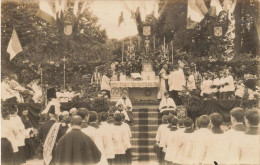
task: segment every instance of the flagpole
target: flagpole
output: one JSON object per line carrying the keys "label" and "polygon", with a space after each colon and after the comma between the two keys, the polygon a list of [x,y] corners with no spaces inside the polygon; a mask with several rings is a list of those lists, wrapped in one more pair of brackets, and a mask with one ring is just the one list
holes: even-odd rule
{"label": "flagpole", "polygon": [[173,63],[173,41],[171,42],[172,50],[172,65]]}
{"label": "flagpole", "polygon": [[63,84],[64,82],[63,86],[64,84],[64,89],[66,89],[66,62],[65,64],[66,60],[65,55],[64,58],[62,60],[64,63],[64,68],[63,66],[64,72],[64,81]]}
{"label": "flagpole", "polygon": [[122,61],[123,63],[124,51],[124,43],[123,41],[122,48]]}
{"label": "flagpole", "polygon": [[153,40],[154,48],[154,54],[155,52],[156,47],[155,42],[155,36],[153,36]]}

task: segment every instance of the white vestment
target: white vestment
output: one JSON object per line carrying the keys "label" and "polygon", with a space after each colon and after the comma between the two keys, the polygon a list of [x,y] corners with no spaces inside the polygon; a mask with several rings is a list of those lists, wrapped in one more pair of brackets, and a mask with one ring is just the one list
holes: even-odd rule
{"label": "white vestment", "polygon": [[117,107],[118,105],[122,104],[125,110],[128,110],[127,107],[130,107],[129,111],[130,110],[131,112],[133,107],[131,101],[129,98],[124,99],[122,98],[120,98],[116,104]]}
{"label": "white vestment", "polygon": [[160,103],[159,108],[160,112],[162,112],[164,108],[162,107],[168,107],[166,109],[170,107],[170,106],[174,108],[172,109],[176,109],[176,105],[173,99],[171,98],[163,98]]}
{"label": "white vestment", "polygon": [[162,68],[159,74],[159,79],[160,77],[159,81],[160,79],[159,89],[158,96],[157,94],[157,99],[161,99],[164,98],[164,92],[167,91],[166,87],[166,83],[165,83],[169,76],[167,75],[166,71]]}

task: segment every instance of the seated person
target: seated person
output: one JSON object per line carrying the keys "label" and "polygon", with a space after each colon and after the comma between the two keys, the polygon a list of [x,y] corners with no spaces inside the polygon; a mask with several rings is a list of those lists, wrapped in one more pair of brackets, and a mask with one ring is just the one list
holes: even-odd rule
{"label": "seated person", "polygon": [[163,113],[164,115],[168,115],[170,111],[175,111],[176,107],[176,105],[172,98],[169,98],[169,92],[165,91],[167,92],[164,92],[164,96],[165,96],[161,101],[159,107],[160,113]]}
{"label": "seated person", "polygon": [[126,111],[126,110],[122,104],[119,104],[117,107],[117,111],[116,109],[115,114],[118,113],[123,113],[125,117],[125,121],[130,122],[130,119]]}
{"label": "seated person", "polygon": [[5,77],[4,75],[3,80],[1,83],[1,100],[6,101],[7,99],[16,98],[17,102],[19,103],[23,103],[23,97],[19,94],[20,93],[16,91],[11,89],[9,85],[9,79],[6,75]]}
{"label": "seated person", "polygon": [[32,91],[34,92],[32,99],[33,99],[35,103],[41,103],[43,98],[42,97],[42,89],[40,85],[39,86],[40,80],[41,79],[37,79],[33,80],[30,84],[26,85],[33,90]]}
{"label": "seated person", "polygon": [[72,86],[68,86],[68,91],[66,93],[67,98],[68,96],[68,101],[72,101],[74,97],[80,95],[79,93],[76,94],[73,90]]}
{"label": "seated person", "polygon": [[20,93],[23,97],[25,103],[29,103],[30,99],[31,100],[33,93],[33,92],[28,90],[23,87],[17,82],[18,78],[16,74],[12,74],[11,77],[11,82],[10,80],[9,85],[11,89],[16,91]]}
{"label": "seated person", "polygon": [[131,101],[127,96],[127,92],[125,90],[122,94],[122,98],[120,98],[116,104],[117,107],[119,104],[122,104],[124,109],[125,109],[127,113],[130,120],[129,122],[131,123],[128,123],[132,125],[133,123],[133,116],[132,109],[133,107]]}

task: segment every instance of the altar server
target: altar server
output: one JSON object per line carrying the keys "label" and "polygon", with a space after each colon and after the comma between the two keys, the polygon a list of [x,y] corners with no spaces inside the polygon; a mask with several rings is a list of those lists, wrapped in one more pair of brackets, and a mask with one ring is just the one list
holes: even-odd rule
{"label": "altar server", "polygon": [[244,115],[245,113],[243,109],[239,107],[235,107],[237,108],[233,108],[230,113],[231,122],[232,126],[231,131],[236,131],[245,132],[246,130],[246,126],[244,124]]}
{"label": "altar server", "polygon": [[98,122],[98,116],[96,112],[92,111],[90,111],[89,117],[88,122],[89,120],[89,126],[85,128],[82,129],[82,132],[89,136],[94,142],[98,148],[101,153],[101,158],[99,163],[100,165],[104,165],[108,164],[106,156],[105,148],[104,150],[106,144],[105,143],[105,132],[101,132],[101,131],[97,122]]}
{"label": "altar server", "polygon": [[122,115],[118,113],[116,113],[114,117],[114,122],[113,133],[112,135],[115,154],[115,158],[113,159],[112,160],[112,164],[122,165],[121,164],[127,165],[128,163],[126,155],[126,151],[130,142],[128,142],[129,140],[127,131],[122,125]]}
{"label": "altar server", "polygon": [[101,132],[105,132],[106,133],[105,138],[105,143],[106,145],[104,147],[104,151],[109,165],[112,164],[112,158],[113,160],[115,158],[115,154],[113,142],[112,136],[113,130],[113,125],[112,125],[107,122],[108,118],[108,113],[106,112],[101,112],[100,118],[101,120],[100,126],[100,130]]}
{"label": "altar server", "polygon": [[35,103],[41,103],[43,99],[42,98],[42,89],[40,85],[39,86],[40,80],[41,79],[36,79],[34,80],[29,84],[27,86],[32,89],[33,93],[33,97],[32,98]]}
{"label": "altar server", "polygon": [[207,146],[209,143],[208,141],[211,134],[212,134],[210,130],[208,129],[210,121],[209,117],[206,115],[201,115],[198,120],[198,124],[200,128],[200,129],[195,132],[194,133],[190,143],[192,146],[191,145],[192,151],[192,157],[191,162],[194,164],[198,164],[202,163],[207,147]]}
{"label": "altar server", "polygon": [[176,152],[178,151],[176,147],[177,146],[176,144],[178,136],[176,133],[177,129],[178,130],[177,126],[178,120],[177,118],[172,118],[171,122],[171,126],[169,134],[167,138],[166,145],[165,154],[165,158],[164,156],[165,162],[166,160],[168,164],[173,163],[173,162],[176,158],[175,155],[176,157]]}
{"label": "altar server", "polygon": [[212,92],[215,98],[216,97],[218,100],[220,98],[220,94],[219,91],[221,83],[220,85],[220,79],[218,74],[216,72],[214,75],[214,79],[212,83],[211,90],[212,88]]}
{"label": "altar server", "polygon": [[120,105],[121,104],[126,112],[128,116],[129,120],[129,123],[132,124],[133,122],[133,115],[132,111],[133,107],[131,101],[127,96],[127,92],[125,91],[122,92],[122,97],[117,101],[116,106]]}
{"label": "altar server", "polygon": [[234,96],[235,87],[234,86],[234,80],[232,75],[229,70],[226,70],[226,77],[225,79],[227,83],[227,85],[225,85],[224,90],[228,92],[228,97],[227,95],[228,99],[232,99]]}
{"label": "altar server", "polygon": [[[19,133],[19,131],[16,125],[10,121],[10,117],[9,110],[7,107],[2,107],[2,111],[1,130],[1,134],[2,138],[1,143],[2,141],[1,148],[2,153],[1,158],[2,164],[6,163],[7,164],[19,164],[18,157],[18,148],[17,144],[16,137]],[[9,144],[11,144],[11,147],[13,148],[10,148]]]}
{"label": "altar server", "polygon": [[164,115],[168,115],[170,111],[175,111],[176,107],[176,105],[173,99],[168,97],[170,96],[169,93],[170,92],[165,91],[164,93],[164,97],[161,101],[159,107],[160,113],[163,113]]}
{"label": "altar server", "polygon": [[195,78],[193,74],[189,71],[188,72],[188,76],[189,74],[187,81],[187,88],[191,91],[195,90],[196,88]]}
{"label": "altar server", "polygon": [[21,164],[26,162],[25,147],[25,129],[24,124],[23,124],[21,119],[18,115],[18,109],[16,105],[12,105],[9,107],[10,113],[10,120],[18,129],[18,134],[16,134],[15,138],[17,143],[18,149],[18,154],[19,160]]}
{"label": "altar server", "polygon": [[228,156],[229,152],[229,148],[228,143],[229,145],[229,139],[228,137],[220,127],[223,121],[223,117],[218,113],[214,113],[210,115],[211,125],[211,130],[212,134],[208,137],[208,141],[209,143],[207,146],[204,158],[203,159],[203,164],[214,164],[214,161],[218,162],[218,164],[223,164],[227,163]]}
{"label": "altar server", "polygon": [[203,96],[205,98],[209,98],[212,94],[212,88],[211,88],[213,84],[212,80],[211,79],[211,74],[209,73],[207,73],[201,85],[201,96]]}
{"label": "altar server", "polygon": [[106,94],[110,100],[111,95],[110,97],[111,85],[110,84],[111,78],[110,80],[111,76],[110,77],[109,73],[105,74],[104,74],[101,81],[101,91],[107,92],[106,93]]}
{"label": "altar server", "polygon": [[185,129],[183,132],[177,131],[175,136],[177,136],[175,140],[175,150],[173,158],[172,156],[172,161],[173,163],[184,164],[192,164],[191,159],[192,161],[192,151],[193,147],[191,143],[193,136],[194,129],[193,128],[193,121],[191,118],[187,117],[183,119]]}
{"label": "altar server", "polygon": [[167,82],[169,77],[167,73],[168,69],[168,65],[166,64],[164,64],[160,72],[159,73],[159,78],[160,82],[159,87],[157,98],[157,99],[161,100],[160,99],[164,98],[164,92],[168,90],[167,89],[166,87],[168,84],[166,85]]}
{"label": "altar server", "polygon": [[48,114],[50,118],[50,119],[45,122],[40,126],[39,131],[39,138],[41,142],[43,145],[43,159],[45,164],[54,164],[55,162],[54,157],[55,159],[55,152],[56,144],[63,135],[64,131],[63,131],[61,126],[59,122],[58,124],[58,116],[59,115],[55,114],[55,107],[53,104],[49,109]]}
{"label": "altar server", "polygon": [[235,92],[235,99],[240,99],[244,98],[245,90],[245,86],[241,80],[236,83]]}
{"label": "altar server", "polygon": [[71,120],[72,130],[61,138],[57,146],[55,157],[55,161],[56,165],[77,164],[95,164],[99,162],[100,160],[101,154],[95,143],[94,143],[92,139],[81,131],[81,127],[82,121],[81,117],[76,115],[76,116],[72,117]]}
{"label": "altar server", "polygon": [[162,136],[164,136],[162,133],[165,128],[167,128],[168,124],[167,118],[169,117],[167,115],[163,115],[162,118],[162,123],[158,128],[156,135],[156,143],[159,148],[159,150],[157,152],[157,156],[159,160],[159,162],[162,162],[163,160],[162,153],[163,147],[159,144],[161,144],[160,141],[161,143]]}

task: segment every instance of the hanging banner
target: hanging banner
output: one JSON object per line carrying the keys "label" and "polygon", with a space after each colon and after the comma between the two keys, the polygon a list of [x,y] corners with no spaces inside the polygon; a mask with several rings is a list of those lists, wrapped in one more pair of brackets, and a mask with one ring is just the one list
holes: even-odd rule
{"label": "hanging banner", "polygon": [[146,36],[147,36],[151,35],[151,26],[145,25],[147,26],[143,26],[143,35]]}
{"label": "hanging banner", "polygon": [[222,27],[214,27],[214,35],[218,37],[221,36],[222,36],[223,32],[222,31]]}

